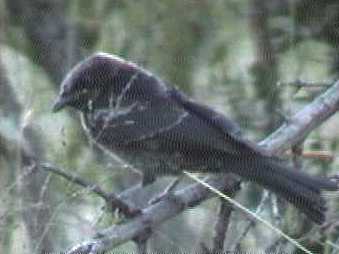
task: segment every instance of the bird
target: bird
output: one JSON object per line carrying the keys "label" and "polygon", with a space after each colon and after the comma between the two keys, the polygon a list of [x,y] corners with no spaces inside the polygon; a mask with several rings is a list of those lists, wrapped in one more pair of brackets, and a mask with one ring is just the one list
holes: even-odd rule
{"label": "bird", "polygon": [[238,125],[221,113],[206,105],[191,98],[174,86],[133,62],[124,59],[116,55],[100,52],[87,57],[72,68],[61,83],[60,92],[53,106],[53,112],[57,112],[66,107],[70,107],[80,112],[82,117],[83,126],[90,139],[99,147],[125,163],[143,173],[143,183],[153,182],[157,177],[167,175],[180,176],[184,170],[201,173],[232,173],[247,181],[253,182],[273,192],[288,201],[315,223],[320,224],[325,222],[326,203],[322,194],[323,190],[334,191],[338,189],[338,183],[331,178],[310,175],[290,167],[286,162],[275,156],[267,155],[256,143],[244,138]]}

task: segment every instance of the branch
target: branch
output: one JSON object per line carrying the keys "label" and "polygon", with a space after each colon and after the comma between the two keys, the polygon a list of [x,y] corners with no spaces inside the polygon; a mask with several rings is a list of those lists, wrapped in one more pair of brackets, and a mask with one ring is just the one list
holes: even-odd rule
{"label": "branch", "polygon": [[294,86],[297,88],[329,88],[332,84],[334,82],[311,82],[299,79],[297,79],[297,80],[289,82],[283,83],[285,82],[280,82],[280,84],[290,86]]}
{"label": "branch", "polygon": [[51,172],[60,176],[71,182],[83,187],[88,190],[96,194],[101,197],[109,204],[120,209],[126,216],[131,217],[135,216],[137,214],[141,212],[137,209],[132,207],[119,198],[113,193],[108,193],[104,191],[101,187],[95,184],[88,182],[85,180],[75,175],[69,173],[64,170],[47,163],[40,163],[41,169],[42,169],[46,171]]}
{"label": "branch", "polygon": [[[302,153],[300,155],[301,157],[309,159],[315,159],[323,161],[333,161],[335,157],[335,156],[332,152],[328,151],[314,151],[310,150],[312,151],[302,151]],[[287,150],[286,155],[290,156],[294,154],[290,151],[288,151]]]}
{"label": "branch", "polygon": [[309,104],[290,118],[288,122],[284,124],[277,130],[266,139],[259,143],[264,149],[268,154],[279,154],[293,146],[301,142],[309,133],[320,125],[337,111],[339,106],[339,81],[336,81],[335,84],[322,94],[315,99]]}
{"label": "branch", "polygon": [[[213,248],[211,253],[223,253],[224,249],[224,244],[226,235],[230,221],[231,213],[233,209],[232,205],[228,203],[225,202],[224,199],[220,199],[220,206],[218,215],[217,220],[215,225],[213,241]],[[233,198],[235,196],[236,192],[231,193],[227,195]]]}
{"label": "branch", "polygon": [[64,178],[69,181],[85,188],[101,197],[105,200],[109,200],[109,194],[104,191],[101,187],[95,184],[90,183],[83,179],[75,175],[69,173],[62,169],[47,163],[41,163],[41,165],[42,169],[46,171],[51,172]]}
{"label": "branch", "polygon": [[[239,237],[235,242],[235,253],[240,251],[240,247],[243,240],[252,228],[256,225],[256,221],[251,218],[250,218],[251,220],[247,225]],[[269,198],[269,193],[265,190],[262,195],[262,198],[257,208],[255,213],[259,215],[262,211],[266,203]]]}
{"label": "branch", "polygon": [[[172,193],[170,198],[164,199],[153,205],[142,210],[142,214],[126,223],[121,225],[115,225],[104,230],[98,233],[93,240],[79,245],[72,248],[67,254],[84,253],[82,254],[98,253],[106,251],[116,246],[133,239],[147,230],[164,222],[177,215],[187,208],[196,206],[206,199],[215,196],[207,188],[203,187],[199,184],[194,184],[190,186]],[[225,185],[227,193],[235,191],[234,187],[238,189],[237,181],[233,175],[225,175],[221,177],[210,177],[206,182],[221,191],[225,190]]]}
{"label": "branch", "polygon": [[[203,186],[199,184],[195,184],[182,190],[177,191],[173,193],[173,198],[162,200],[158,203],[143,209],[141,215],[134,218],[125,224],[121,225],[115,225],[102,231],[89,241],[78,245],[71,249],[67,254],[72,254],[81,252],[87,254],[110,250],[114,247],[133,239],[147,229],[158,225],[177,215],[188,207],[195,206],[214,195]],[[291,117],[290,120],[271,135],[260,143],[266,153],[271,154],[280,153],[297,144],[306,137],[309,133],[332,115],[338,110],[339,100],[339,80],[334,85],[308,105]],[[208,184],[221,191],[225,190],[226,185],[227,194],[233,190],[237,182],[231,174],[217,179],[211,177],[206,180]]]}

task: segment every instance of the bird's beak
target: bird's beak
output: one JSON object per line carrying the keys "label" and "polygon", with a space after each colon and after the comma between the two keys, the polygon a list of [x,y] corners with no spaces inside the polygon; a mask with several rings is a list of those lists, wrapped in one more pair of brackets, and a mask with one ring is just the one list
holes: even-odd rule
{"label": "bird's beak", "polygon": [[60,96],[59,96],[55,102],[53,106],[52,111],[55,113],[63,109],[71,100],[71,99]]}

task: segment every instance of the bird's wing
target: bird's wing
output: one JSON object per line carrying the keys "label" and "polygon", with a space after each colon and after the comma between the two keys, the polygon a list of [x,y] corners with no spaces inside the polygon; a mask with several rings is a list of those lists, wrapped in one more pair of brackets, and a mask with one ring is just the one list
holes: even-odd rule
{"label": "bird's wing", "polygon": [[215,128],[217,128],[226,135],[232,136],[235,138],[239,138],[241,135],[241,131],[239,126],[234,122],[209,107],[202,104],[196,102],[187,97],[177,89],[173,88],[169,90],[170,97],[178,104],[182,107],[188,112],[198,117],[208,123]]}
{"label": "bird's wing", "polygon": [[147,101],[138,101],[126,108],[117,110],[112,108],[104,109],[94,112],[90,118],[88,125],[91,130],[92,136],[95,139],[100,143],[104,143],[127,144],[152,138],[161,133],[167,131],[180,122],[187,114],[183,109],[173,104],[171,105],[172,102],[165,99],[163,101],[160,97],[159,99]]}
{"label": "bird's wing", "polygon": [[192,130],[191,135],[193,135],[200,138],[203,143],[208,144],[209,147],[229,153],[233,154],[236,153],[248,154],[257,153],[261,153],[260,148],[255,144],[243,138],[239,126],[228,118],[205,105],[196,102],[190,99],[178,90],[174,88],[169,91],[170,97],[191,116],[185,120],[187,121],[182,125],[188,130]]}
{"label": "bird's wing", "polygon": [[192,101],[176,90],[172,88],[165,96],[154,99],[147,102],[136,102],[127,109],[118,113],[111,109],[101,110],[95,113],[91,124],[92,128],[92,137],[100,143],[108,145],[115,144],[127,145],[133,143],[139,143],[151,141],[164,149],[173,150],[183,150],[218,151],[225,152],[229,154],[239,154],[252,153],[256,150],[240,136],[240,130],[238,126],[230,120],[213,110],[205,106]]}

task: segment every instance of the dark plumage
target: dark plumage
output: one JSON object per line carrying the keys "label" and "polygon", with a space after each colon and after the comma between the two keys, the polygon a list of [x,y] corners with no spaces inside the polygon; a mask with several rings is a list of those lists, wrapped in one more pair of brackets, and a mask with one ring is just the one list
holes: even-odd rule
{"label": "dark plumage", "polygon": [[337,190],[337,183],[325,178],[315,177],[288,168],[277,159],[263,155],[258,146],[247,141],[240,136],[239,128],[230,120],[208,107],[193,101],[177,90],[150,73],[134,64],[111,55],[100,53],[88,58],[73,68],[62,83],[61,92],[54,106],[54,112],[66,106],[70,106],[82,112],[86,129],[93,140],[100,146],[116,155],[126,162],[142,172],[147,179],[166,174],[179,174],[184,170],[195,172],[231,172],[273,191],[293,204],[315,222],[321,224],[324,220],[325,203],[320,194],[320,190]]}

